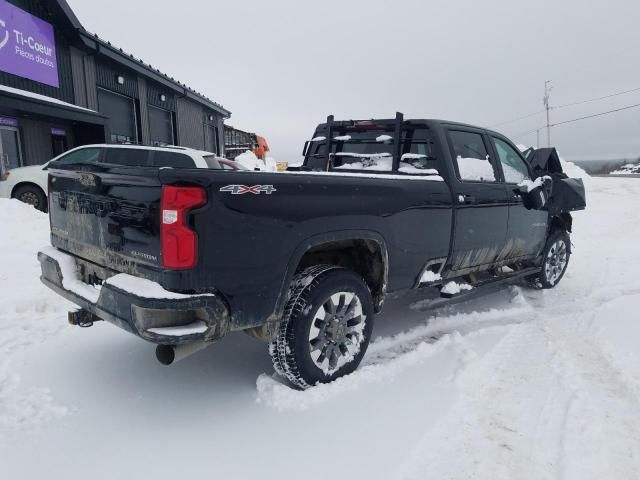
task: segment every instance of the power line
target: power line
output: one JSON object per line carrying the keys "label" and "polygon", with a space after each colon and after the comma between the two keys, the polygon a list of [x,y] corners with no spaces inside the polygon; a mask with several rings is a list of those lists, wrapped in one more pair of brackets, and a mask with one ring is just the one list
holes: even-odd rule
{"label": "power line", "polygon": [[512,140],[520,138],[532,133],[536,132],[540,130],[545,127],[540,127],[538,128],[532,129],[514,136],[510,136],[508,137]]}
{"label": "power line", "polygon": [[[626,94],[635,92],[640,91],[640,87],[628,90],[614,93],[599,97],[589,99],[556,106],[549,106],[550,110],[559,109],[606,99]],[[489,126],[489,128],[493,128],[504,125],[512,123],[532,117],[544,113],[547,109],[543,109],[523,116],[506,121],[495,124]]]}
{"label": "power line", "polygon": [[621,95],[635,92],[640,91],[640,87],[632,89],[603,96],[566,104],[550,107],[553,109],[558,109],[583,104],[601,100]]}
{"label": "power line", "polygon": [[[551,124],[548,126],[553,127],[565,124],[573,123],[582,120],[602,116],[613,113],[630,109],[640,107],[640,103],[631,105],[611,110],[577,118]],[[546,126],[542,126],[537,128],[526,131],[514,136],[510,136],[511,140],[517,139],[535,132],[537,132]]]}
{"label": "power line", "polygon": [[571,123],[582,120],[591,118],[605,115],[633,108],[640,107],[640,103],[631,105],[612,110],[591,115],[581,117],[549,125],[553,127],[560,125]]}
{"label": "power line", "polygon": [[511,123],[538,115],[545,112],[545,110],[539,110],[539,111],[520,117],[510,120],[496,124],[489,126],[489,128],[492,128],[504,125],[510,123]]}

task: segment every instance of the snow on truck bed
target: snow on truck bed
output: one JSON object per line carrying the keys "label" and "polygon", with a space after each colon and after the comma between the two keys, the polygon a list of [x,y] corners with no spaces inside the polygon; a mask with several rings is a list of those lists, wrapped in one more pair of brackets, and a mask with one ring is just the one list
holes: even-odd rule
{"label": "snow on truck bed", "polygon": [[346,378],[299,393],[275,380],[265,345],[243,334],[232,334],[212,347],[167,368],[155,362],[153,345],[102,322],[87,330],[66,325],[68,304],[40,284],[36,251],[48,241],[48,217],[16,201],[0,200],[0,364],[0,462],[3,478],[111,479],[116,478],[196,478],[204,472],[219,478],[316,478],[383,479],[636,479],[640,470],[640,322],[636,321],[640,295],[637,205],[640,180],[624,178],[587,178],[588,210],[575,214],[574,254],[567,274],[557,289],[542,292],[512,286],[482,298],[431,312],[409,307],[409,300],[390,300],[383,315],[377,318],[376,336],[359,370]]}

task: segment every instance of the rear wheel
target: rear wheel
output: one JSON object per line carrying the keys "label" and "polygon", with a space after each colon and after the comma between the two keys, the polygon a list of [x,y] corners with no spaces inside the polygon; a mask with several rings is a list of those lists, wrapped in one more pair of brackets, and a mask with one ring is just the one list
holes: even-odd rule
{"label": "rear wheel", "polygon": [[25,203],[33,206],[40,211],[46,211],[47,203],[45,194],[40,188],[34,185],[23,185],[16,188],[13,197]]}
{"label": "rear wheel", "polygon": [[353,372],[359,364],[367,349],[373,327],[373,303],[369,288],[359,275],[343,268],[329,265],[321,265],[308,268],[294,277],[284,315],[270,344],[270,352],[276,371],[287,379],[297,388],[304,389],[319,383],[326,383]]}
{"label": "rear wheel", "polygon": [[560,282],[566,271],[569,262],[570,254],[570,241],[569,234],[563,230],[558,230],[551,235],[548,239],[543,254],[543,258],[540,273],[528,279],[538,288],[549,289],[554,287]]}

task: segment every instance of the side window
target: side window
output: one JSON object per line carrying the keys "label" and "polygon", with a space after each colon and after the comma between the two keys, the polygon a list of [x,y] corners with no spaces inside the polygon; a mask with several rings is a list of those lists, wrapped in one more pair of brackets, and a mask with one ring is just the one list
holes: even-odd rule
{"label": "side window", "polygon": [[71,152],[61,158],[57,159],[55,163],[68,165],[75,164],[95,164],[100,162],[101,156],[101,149],[97,148],[85,148],[87,149],[82,149]]}
{"label": "side window", "polygon": [[453,153],[457,166],[460,180],[467,181],[493,182],[497,181],[497,177],[481,134],[466,131],[450,130],[449,133],[451,141]]}
{"label": "side window", "polygon": [[148,161],[149,151],[142,149],[116,148],[108,148],[106,151],[106,158],[105,162],[111,164],[127,166],[148,166]]}
{"label": "side window", "polygon": [[492,137],[493,142],[500,160],[506,183],[519,183],[526,179],[530,178],[527,166],[524,161],[516,151],[509,144],[502,140],[494,137]]}
{"label": "side window", "polygon": [[438,174],[438,163],[435,149],[435,145],[431,134],[427,129],[416,128],[403,130],[403,135],[401,147],[401,153],[398,171],[404,173],[429,175]]}

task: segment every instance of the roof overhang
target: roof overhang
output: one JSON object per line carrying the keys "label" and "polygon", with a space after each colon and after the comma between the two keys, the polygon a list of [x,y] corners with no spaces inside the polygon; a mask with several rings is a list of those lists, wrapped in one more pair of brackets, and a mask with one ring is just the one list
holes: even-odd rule
{"label": "roof overhang", "polygon": [[68,120],[79,122],[101,125],[106,123],[107,117],[97,112],[60,101],[56,99],[9,87],[0,86],[0,97],[3,110],[12,111]]}

